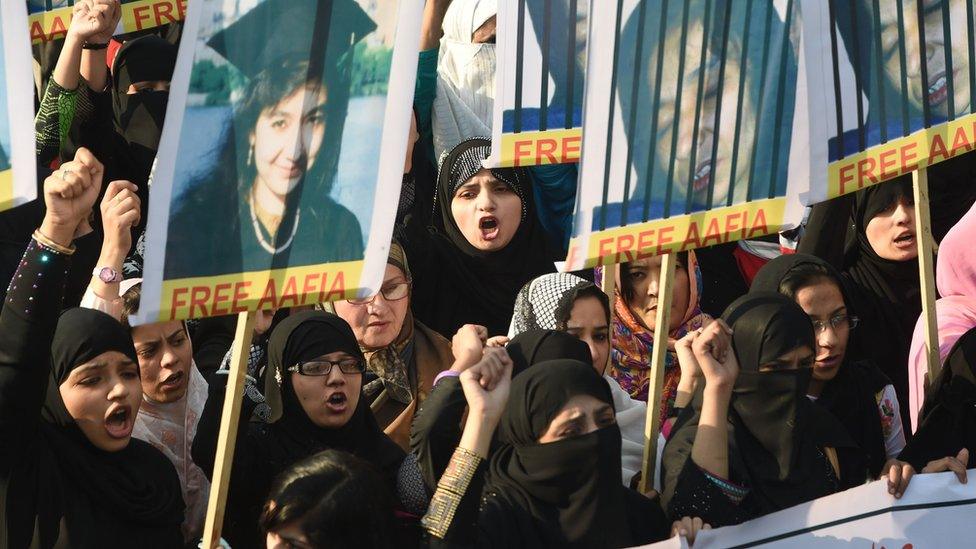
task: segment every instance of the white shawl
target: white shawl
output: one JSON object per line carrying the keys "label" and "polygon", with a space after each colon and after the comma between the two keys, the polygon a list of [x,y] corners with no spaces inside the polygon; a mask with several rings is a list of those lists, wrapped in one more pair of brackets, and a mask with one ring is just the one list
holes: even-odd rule
{"label": "white shawl", "polygon": [[472,35],[489,19],[497,13],[497,0],[454,0],[446,12],[443,24],[444,34],[440,42],[436,96],[433,104],[432,119],[435,158],[440,161],[441,155],[466,139],[480,136],[491,135],[493,106],[495,94],[495,69],[496,65],[495,44],[472,43]]}
{"label": "white shawl", "polygon": [[174,464],[180,479],[186,509],[184,522],[182,526],[185,539],[194,539],[202,535],[209,495],[210,483],[201,468],[194,463],[191,456],[191,448],[197,429],[198,423],[208,396],[207,383],[193,362],[188,372],[189,376],[186,395],[178,401],[165,404],[154,402],[143,394],[143,401],[136,419],[132,436],[151,444],[162,452]]}

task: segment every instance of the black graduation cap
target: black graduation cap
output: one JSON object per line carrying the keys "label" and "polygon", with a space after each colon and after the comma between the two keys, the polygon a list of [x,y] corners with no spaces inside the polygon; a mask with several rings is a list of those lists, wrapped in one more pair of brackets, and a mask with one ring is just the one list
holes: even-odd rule
{"label": "black graduation cap", "polygon": [[282,60],[290,58],[308,59],[312,70],[330,71],[347,62],[353,45],[377,28],[376,24],[354,0],[265,0],[242,16],[234,23],[216,34],[208,41],[208,45],[235,66],[246,76],[252,79],[269,67],[281,65]]}

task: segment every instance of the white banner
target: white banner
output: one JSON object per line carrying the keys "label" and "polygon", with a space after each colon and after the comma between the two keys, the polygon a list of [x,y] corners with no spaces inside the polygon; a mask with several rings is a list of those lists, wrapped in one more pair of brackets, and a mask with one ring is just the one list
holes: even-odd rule
{"label": "white banner", "polygon": [[[972,518],[976,516],[976,483],[960,484],[953,473],[915,475],[904,497],[896,499],[887,492],[887,481],[878,481],[759,518],[742,524],[699,533],[694,545],[695,549],[763,547],[792,548],[827,548],[900,549],[973,546]],[[661,548],[682,547],[682,540],[672,539],[645,547]],[[969,478],[976,474],[974,469],[969,471]]]}

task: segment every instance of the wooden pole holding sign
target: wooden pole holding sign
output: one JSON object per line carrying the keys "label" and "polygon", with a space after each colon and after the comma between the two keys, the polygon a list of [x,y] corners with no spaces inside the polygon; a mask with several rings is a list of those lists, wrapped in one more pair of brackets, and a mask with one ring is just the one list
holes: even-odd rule
{"label": "wooden pole holding sign", "polygon": [[939,350],[938,327],[936,312],[936,292],[934,268],[934,253],[935,245],[931,227],[928,189],[927,168],[923,167],[913,172],[915,212],[915,229],[918,254],[922,307],[922,316],[924,320],[926,357],[928,362],[928,379],[930,383],[934,381],[942,366]]}
{"label": "wooden pole holding sign", "polygon": [[616,281],[617,265],[613,264],[603,267],[603,277],[601,281],[601,290],[608,296],[609,306],[609,327],[611,353],[608,353],[607,359],[603,370],[605,374],[612,364],[612,345],[613,323],[616,315],[615,308],[615,296],[617,280]]}
{"label": "wooden pole holding sign", "polygon": [[641,477],[639,488],[640,493],[647,493],[654,485],[656,466],[658,434],[662,423],[660,403],[663,389],[665,364],[670,321],[670,317],[677,260],[673,253],[663,254],[657,297],[657,305],[654,343],[652,354],[650,378],[644,434],[644,447]]}
{"label": "wooden pole holding sign", "polygon": [[218,439],[204,532],[202,546],[209,549],[220,548],[220,539],[232,466],[243,396],[245,377],[255,321],[257,313],[252,311],[239,313],[233,348],[229,376],[227,383]]}

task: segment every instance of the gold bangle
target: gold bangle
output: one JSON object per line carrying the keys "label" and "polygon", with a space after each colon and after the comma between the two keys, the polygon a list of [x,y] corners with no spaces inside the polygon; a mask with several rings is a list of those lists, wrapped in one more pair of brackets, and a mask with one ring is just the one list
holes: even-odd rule
{"label": "gold bangle", "polygon": [[439,481],[437,488],[430,502],[427,513],[421,520],[422,525],[430,535],[443,539],[449,530],[456,512],[478,469],[483,458],[461,447],[457,447],[447,467]]}
{"label": "gold bangle", "polygon": [[77,248],[72,244],[69,248],[59,244],[42,233],[39,228],[34,231],[33,236],[34,240],[43,247],[53,252],[63,255],[72,255]]}

